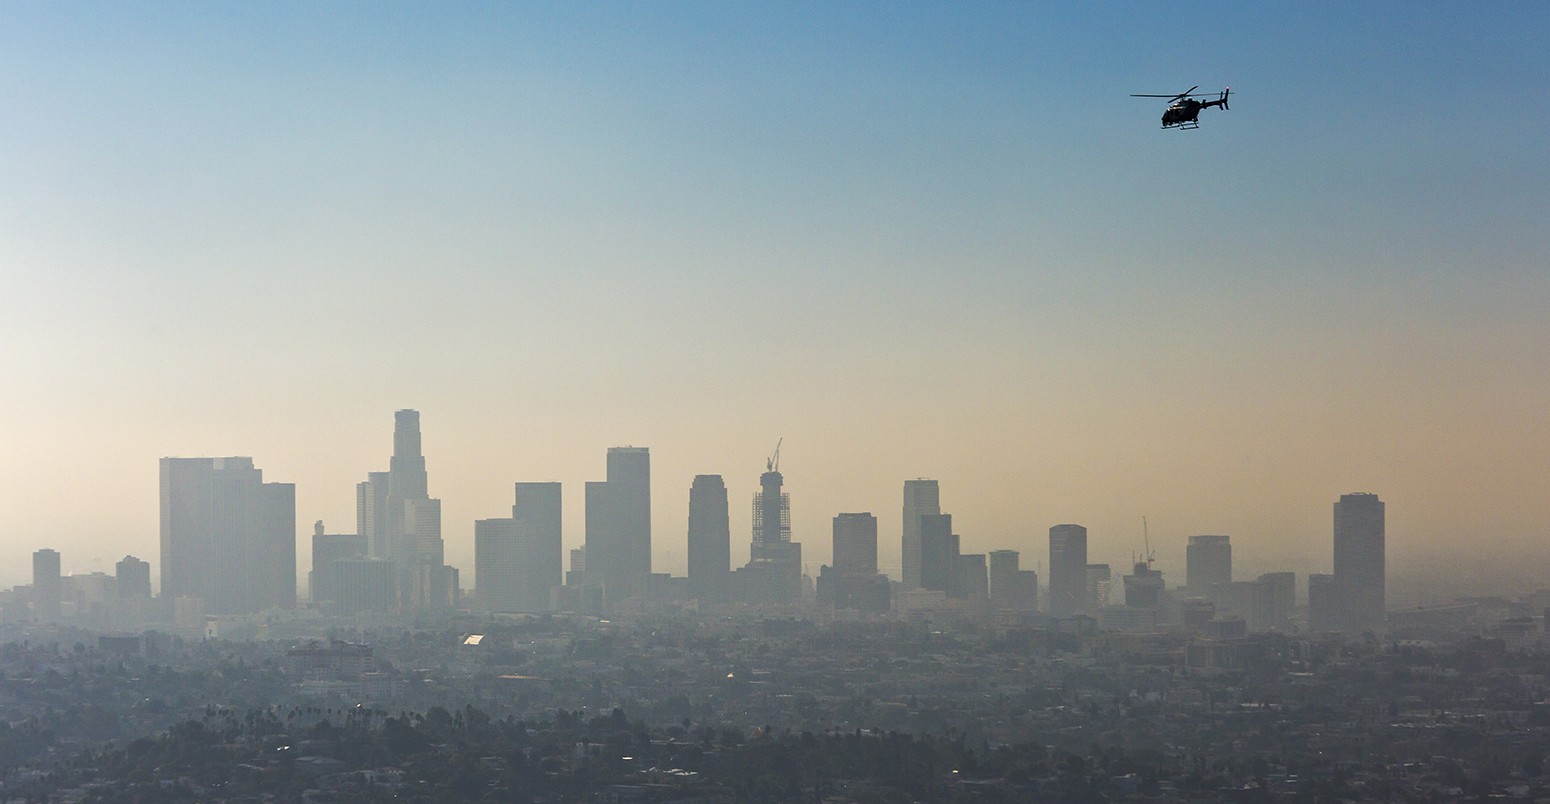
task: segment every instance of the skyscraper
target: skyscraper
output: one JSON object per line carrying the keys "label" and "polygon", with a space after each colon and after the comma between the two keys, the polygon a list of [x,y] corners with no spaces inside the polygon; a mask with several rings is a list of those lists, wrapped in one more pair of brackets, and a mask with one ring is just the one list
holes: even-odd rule
{"label": "skyscraper", "polygon": [[326,534],[322,521],[315,522],[312,543],[312,567],[309,577],[309,597],[314,606],[325,601],[339,602],[339,570],[336,562],[346,560],[357,560],[367,558],[369,551],[368,537],[360,534]]}
{"label": "skyscraper", "polygon": [[650,489],[650,461],[648,448],[616,447],[607,451],[607,481],[586,483],[586,575],[588,585],[602,585],[607,602],[614,603],[645,592],[651,571]]}
{"label": "skyscraper", "polygon": [[116,581],[119,599],[136,598],[150,598],[152,594],[149,563],[127,554],[125,558],[116,563]]}
{"label": "skyscraper", "polygon": [[273,607],[294,608],[296,601],[295,485],[263,482],[262,473],[248,456],[217,458],[163,458],[160,462],[162,597],[172,600],[183,595],[203,601],[205,611],[214,614],[252,613]]}
{"label": "skyscraper", "polygon": [[1049,611],[1056,616],[1068,616],[1083,612],[1085,608],[1087,581],[1087,531],[1084,526],[1073,524],[1062,524],[1050,527],[1049,536],[1050,564],[1049,569]]}
{"label": "skyscraper", "polygon": [[952,518],[950,514],[924,514],[920,517],[919,544],[919,583],[921,589],[949,592],[956,588],[956,565],[957,552],[954,548],[952,529]]}
{"label": "skyscraper", "polygon": [[60,618],[62,597],[61,564],[60,553],[47,547],[33,552],[33,600],[35,617],[42,622],[55,622]]}
{"label": "skyscraper", "polygon": [[1186,555],[1186,585],[1192,594],[1199,596],[1209,596],[1214,585],[1230,583],[1232,579],[1231,566],[1231,549],[1229,537],[1225,535],[1196,535],[1189,538]]}
{"label": "skyscraper", "polygon": [[521,592],[525,547],[514,518],[476,519],[474,532],[475,542],[475,564],[477,603],[480,608],[491,611],[509,612],[522,611]]}
{"label": "skyscraper", "polygon": [[[444,565],[444,544],[441,534],[440,499],[428,498],[428,477],[422,447],[419,412],[412,409],[395,410],[394,444],[388,473],[370,472],[367,480],[357,485],[357,510],[358,532],[367,539],[371,556],[392,561],[396,569],[396,601],[409,608],[444,607],[453,603],[457,596],[456,570]],[[372,568],[370,573],[381,573],[380,568]]]}
{"label": "skyscraper", "polygon": [[562,488],[560,482],[516,482],[514,486],[512,517],[526,546],[522,587],[519,596],[524,608],[536,610],[549,608],[549,589],[563,584],[562,503]]}
{"label": "skyscraper", "polygon": [[371,558],[386,559],[391,551],[388,541],[388,502],[389,472],[369,472],[367,480],[357,484],[357,534],[367,538]]}
{"label": "skyscraper", "polygon": [[840,513],[833,518],[833,565],[836,571],[844,574],[870,577],[877,574],[877,519],[871,513]]}
{"label": "skyscraper", "polygon": [[476,520],[475,525],[475,553],[478,601],[483,608],[494,611],[537,611],[550,609],[550,589],[561,583],[563,555],[561,540],[561,485],[555,482],[519,482],[514,485],[515,500],[510,518]]}
{"label": "skyscraper", "polygon": [[937,480],[921,478],[905,481],[903,489],[903,524],[901,546],[901,557],[904,589],[909,590],[921,587],[921,516],[940,514],[940,492]]}
{"label": "skyscraper", "polygon": [[1334,577],[1345,620],[1344,625],[1354,632],[1381,628],[1385,618],[1385,505],[1375,494],[1367,493],[1343,494],[1334,505]]}
{"label": "skyscraper", "polygon": [[731,573],[729,506],[726,486],[721,475],[696,475],[690,488],[687,542],[688,582],[691,594],[702,600],[722,600],[728,595]]}

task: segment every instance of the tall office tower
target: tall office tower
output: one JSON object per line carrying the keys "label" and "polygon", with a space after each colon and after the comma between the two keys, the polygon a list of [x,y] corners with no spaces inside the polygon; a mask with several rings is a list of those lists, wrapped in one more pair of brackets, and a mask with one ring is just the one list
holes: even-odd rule
{"label": "tall office tower", "polygon": [[588,585],[602,585],[607,603],[614,603],[645,592],[651,572],[650,496],[650,471],[648,448],[616,447],[607,451],[607,481],[586,483],[586,556]]}
{"label": "tall office tower", "polygon": [[388,529],[388,495],[390,474],[386,472],[369,472],[367,480],[357,484],[357,534],[367,537],[371,558],[387,558],[390,551]]}
{"label": "tall office tower", "polygon": [[1106,564],[1088,564],[1086,568],[1086,597],[1088,610],[1096,611],[1111,606],[1112,574],[1110,565]]}
{"label": "tall office tower", "polygon": [[959,554],[954,557],[954,572],[953,595],[973,602],[988,603],[989,595],[986,554]]}
{"label": "tall office tower", "polygon": [[1229,537],[1225,535],[1196,535],[1189,538],[1186,555],[1186,585],[1192,594],[1198,596],[1208,596],[1213,585],[1231,583],[1231,549]]}
{"label": "tall office tower", "polygon": [[183,597],[198,598],[209,614],[244,614],[275,607],[294,608],[296,601],[295,485],[287,483],[265,483],[250,457],[162,458],[160,464],[160,489],[161,597],[168,599]]}
{"label": "tall office tower", "polygon": [[994,550],[988,554],[989,595],[993,609],[1001,610],[1016,610],[1017,574],[1019,572],[1020,554],[1017,550]]}
{"label": "tall office tower", "polygon": [[1087,566],[1087,531],[1084,526],[1073,524],[1062,524],[1051,527],[1049,533],[1050,562],[1049,567],[1049,609],[1051,614],[1057,616],[1069,616],[1083,612],[1086,608]]}
{"label": "tall office tower", "polygon": [[33,553],[33,599],[36,618],[42,622],[54,622],[59,619],[62,599],[61,565],[59,552],[44,547]]}
{"label": "tall office tower", "polygon": [[1356,632],[1382,628],[1385,617],[1385,506],[1374,493],[1343,494],[1334,506],[1334,575],[1346,626]]}
{"label": "tall office tower", "polygon": [[149,563],[127,554],[125,558],[116,563],[116,582],[119,598],[150,598],[152,594]]}
{"label": "tall office tower", "polygon": [[1262,608],[1256,615],[1266,629],[1285,632],[1291,629],[1291,617],[1295,604],[1295,574],[1291,572],[1274,572],[1260,575],[1256,581],[1266,590],[1262,600]]}
{"label": "tall office tower", "polygon": [[877,521],[875,515],[865,513],[840,513],[833,518],[833,566],[837,572],[847,575],[872,577],[878,574],[877,549]]}
{"label": "tall office tower", "polygon": [[549,609],[550,589],[563,584],[562,505],[562,490],[560,482],[516,482],[514,486],[514,504],[511,512],[519,534],[525,541],[527,549],[519,599],[526,610]]}
{"label": "tall office tower", "polygon": [[728,493],[721,475],[696,475],[690,488],[687,541],[688,581],[690,593],[701,600],[710,601],[723,600],[728,596],[731,574],[731,558]]}
{"label": "tall office tower", "polygon": [[367,480],[357,485],[357,530],[367,539],[371,557],[391,560],[397,568],[396,598],[399,604],[410,607],[443,607],[457,598],[455,570],[444,565],[444,544],[441,537],[440,500],[428,498],[428,478],[423,454],[419,412],[411,409],[395,411],[394,443],[389,472],[370,472]]}
{"label": "tall office tower", "polygon": [[526,550],[515,519],[511,518],[475,520],[475,563],[477,603],[480,608],[490,611],[513,612],[522,610],[522,577],[525,571],[524,561]]}
{"label": "tall office tower", "polygon": [[337,565],[338,561],[366,559],[369,552],[369,541],[367,536],[359,534],[326,534],[322,520],[314,524],[312,543],[312,568],[309,575],[309,598],[314,605],[329,601],[337,603],[339,599],[339,570]]}
{"label": "tall office tower", "polygon": [[1318,632],[1339,630],[1342,626],[1341,601],[1335,576],[1327,574],[1309,574],[1308,579],[1308,625],[1310,630]]}
{"label": "tall office tower", "polygon": [[901,554],[904,590],[921,588],[921,516],[940,514],[940,492],[937,480],[921,478],[905,481],[903,491],[903,526],[901,546]]}
{"label": "tall office tower", "polygon": [[919,517],[919,589],[949,592],[956,587],[956,575],[955,560],[957,555],[952,532],[952,517],[948,514],[924,514]]}
{"label": "tall office tower", "polygon": [[479,520],[475,522],[475,554],[479,604],[485,609],[495,611],[537,611],[550,609],[550,589],[559,585],[562,570],[561,523],[561,485],[553,482],[519,483],[514,486],[515,499],[511,518]]}

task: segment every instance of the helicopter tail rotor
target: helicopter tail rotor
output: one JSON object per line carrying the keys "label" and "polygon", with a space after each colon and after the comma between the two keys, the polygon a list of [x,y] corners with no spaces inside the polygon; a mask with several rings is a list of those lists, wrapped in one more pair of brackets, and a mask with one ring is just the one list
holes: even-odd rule
{"label": "helicopter tail rotor", "polygon": [[1230,92],[1230,87],[1225,87],[1220,98],[1222,109],[1225,111],[1229,110],[1228,99]]}

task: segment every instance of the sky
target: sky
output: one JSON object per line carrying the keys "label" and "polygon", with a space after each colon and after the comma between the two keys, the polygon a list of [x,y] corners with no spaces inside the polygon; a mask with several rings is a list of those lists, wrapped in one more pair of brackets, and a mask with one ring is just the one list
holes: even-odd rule
{"label": "sky", "polygon": [[[1229,533],[1240,571],[1329,571],[1332,504],[1342,492],[1373,491],[1387,501],[1390,567],[1465,555],[1521,562],[1550,536],[1550,226],[1550,3],[556,3],[62,3],[0,4],[0,585],[27,583],[33,549],[60,549],[66,573],[105,570],[127,553],[158,563],[157,458],[249,454],[270,481],[295,482],[302,573],[314,519],[338,533],[354,530],[354,484],[387,467],[394,409],[420,409],[432,495],[442,498],[447,558],[472,578],[473,520],[508,515],[515,480],[564,482],[566,547],[582,542],[582,481],[602,479],[608,446],[651,447],[655,569],[682,573],[688,489],[695,473],[722,473],[732,496],[734,562],[744,560],[756,479],[779,439],[796,540],[811,567],[828,561],[832,516],[859,510],[878,515],[882,566],[897,568],[903,480],[935,477],[967,552],[1011,547],[1039,567],[1053,523],[1087,524],[1091,560],[1123,564],[1143,548],[1143,516],[1161,569],[1181,583],[1187,535]],[[1163,100],[1130,98],[1199,86],[1204,93],[1232,86],[1231,111],[1203,110],[1197,131],[1159,131]]]}

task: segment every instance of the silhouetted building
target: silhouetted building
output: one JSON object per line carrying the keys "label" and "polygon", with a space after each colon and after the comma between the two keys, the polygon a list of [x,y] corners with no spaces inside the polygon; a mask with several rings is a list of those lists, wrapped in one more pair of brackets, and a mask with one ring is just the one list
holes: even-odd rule
{"label": "silhouetted building", "polygon": [[60,619],[62,598],[61,566],[60,553],[47,547],[33,552],[33,587],[32,592],[35,617],[41,622],[56,622]]}
{"label": "silhouetted building", "polygon": [[816,589],[819,605],[838,609],[849,609],[871,613],[886,613],[890,606],[890,587],[887,577],[877,572],[877,520],[872,514],[864,513],[841,513],[833,518],[833,566],[821,566]]}
{"label": "silhouetted building", "polygon": [[607,450],[607,481],[586,483],[586,584],[603,587],[606,604],[610,605],[645,592],[651,572],[650,461],[648,448],[617,447]]}
{"label": "silhouetted building", "polygon": [[761,490],[755,494],[753,502],[753,538],[750,550],[750,560],[743,582],[745,600],[766,603],[786,603],[798,600],[802,592],[801,545],[791,540],[789,495],[783,491],[783,476],[772,464],[760,477]]}
{"label": "silhouetted building", "polygon": [[1112,571],[1109,564],[1088,564],[1086,568],[1086,598],[1088,609],[1094,611],[1110,606],[1112,602]]}
{"label": "silhouetted building", "polygon": [[877,553],[877,518],[869,513],[841,513],[833,518],[833,566],[837,571],[858,576],[872,576],[878,574]]}
{"label": "silhouetted building", "polygon": [[1038,580],[1036,571],[1020,569],[1020,553],[1013,550],[996,550],[988,554],[988,570],[990,603],[993,610],[1029,613],[1037,610]]}
{"label": "silhouetted building", "polygon": [[391,551],[388,542],[388,494],[390,473],[386,472],[369,472],[367,480],[357,484],[357,534],[367,538],[371,557],[386,559]]}
{"label": "silhouetted building", "polygon": [[1333,631],[1342,629],[1341,603],[1339,591],[1335,576],[1328,574],[1309,574],[1308,579],[1308,618],[1309,628],[1314,631]]}
{"label": "silhouetted building", "polygon": [[1232,557],[1229,537],[1225,535],[1196,535],[1189,538],[1186,554],[1186,586],[1192,594],[1207,596],[1214,585],[1232,582]]}
{"label": "silhouetted building", "polygon": [[1133,573],[1123,577],[1126,598],[1125,606],[1129,608],[1140,608],[1160,612],[1164,587],[1164,583],[1161,571],[1153,569],[1148,561],[1138,561],[1133,564]]}
{"label": "silhouetted building", "polygon": [[444,608],[457,597],[455,570],[444,565],[444,544],[441,533],[441,500],[429,498],[426,460],[423,454],[419,411],[403,408],[394,413],[393,451],[388,472],[370,472],[367,480],[357,485],[357,534],[366,537],[370,556],[392,561],[396,568],[395,600],[398,605],[410,608]]}
{"label": "silhouetted building", "polygon": [[1263,598],[1263,607],[1256,611],[1256,618],[1262,629],[1287,632],[1292,629],[1292,616],[1296,600],[1296,587],[1295,574],[1291,572],[1274,572],[1260,575],[1257,582],[1267,590]]}
{"label": "silhouetted building", "polygon": [[559,483],[519,483],[514,486],[515,500],[510,518],[476,520],[475,525],[475,547],[478,602],[482,608],[494,611],[542,611],[551,608],[550,590],[560,585],[562,556],[561,533],[561,488]]}
{"label": "silhouetted building", "polygon": [[115,564],[116,575],[117,596],[122,599],[135,598],[149,598],[153,595],[150,577],[150,564],[131,555],[127,555]]}
{"label": "silhouetted building", "polygon": [[974,603],[989,603],[989,593],[986,554],[959,554],[954,557],[955,581],[951,594]]}
{"label": "silhouetted building", "polygon": [[367,558],[369,551],[369,538],[360,534],[326,534],[322,521],[315,524],[312,542],[312,567],[309,577],[309,596],[314,605],[329,601],[337,601],[339,587],[337,561],[354,560]]}
{"label": "silhouetted building", "polygon": [[1334,575],[1347,628],[1354,632],[1380,629],[1384,623],[1386,574],[1385,553],[1385,506],[1376,495],[1368,493],[1343,494],[1334,506]]}
{"label": "silhouetted building", "polygon": [[905,481],[903,489],[903,525],[901,547],[901,556],[904,590],[922,588],[922,567],[921,516],[940,514],[940,489],[936,480],[922,478]]}
{"label": "silhouetted building", "polygon": [[514,486],[514,501],[512,517],[525,544],[521,587],[517,593],[525,610],[549,609],[550,591],[563,583],[562,504],[562,485],[558,482],[516,482]]}
{"label": "silhouetted building", "polygon": [[958,552],[955,548],[952,530],[952,516],[948,514],[925,514],[920,516],[920,588],[935,591],[950,592],[955,588],[956,576],[955,562]]}
{"label": "silhouetted building", "polygon": [[1081,613],[1086,609],[1087,567],[1087,531],[1084,526],[1073,524],[1060,524],[1049,529],[1049,609],[1051,614],[1057,616],[1068,616]]}
{"label": "silhouetted building", "polygon": [[204,611],[211,614],[246,614],[274,607],[293,608],[296,603],[295,485],[263,482],[262,474],[248,457],[217,458],[164,458],[160,461],[162,598],[192,597],[202,601]]}
{"label": "silhouetted building", "polygon": [[731,581],[731,555],[728,493],[721,475],[696,475],[690,488],[687,544],[688,580],[691,595],[704,600],[720,601],[727,598]]}
{"label": "silhouetted building", "polygon": [[386,612],[392,609],[397,601],[398,569],[394,562],[377,558],[344,559],[334,562],[337,584],[334,601],[337,612],[346,616],[369,612]]}

